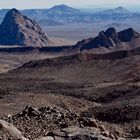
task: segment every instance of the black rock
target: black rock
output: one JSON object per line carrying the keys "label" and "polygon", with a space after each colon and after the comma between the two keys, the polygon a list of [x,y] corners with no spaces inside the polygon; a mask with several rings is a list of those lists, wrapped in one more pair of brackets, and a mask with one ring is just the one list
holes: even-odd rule
{"label": "black rock", "polygon": [[118,33],[119,37],[119,39],[123,42],[128,42],[132,41],[132,39],[140,37],[140,34],[133,29],[131,28],[124,30]]}
{"label": "black rock", "polygon": [[131,28],[121,31],[122,32],[117,32],[115,28],[111,27],[112,28],[108,28],[105,32],[103,31],[101,31],[97,37],[83,40],[80,42],[78,42],[76,46],[75,47],[75,48],[79,48],[81,50],[96,48],[104,47],[109,49],[109,48],[113,47],[117,47],[118,45],[119,44],[125,42],[131,42],[132,40],[140,37],[140,34],[138,32],[134,31],[135,30]]}

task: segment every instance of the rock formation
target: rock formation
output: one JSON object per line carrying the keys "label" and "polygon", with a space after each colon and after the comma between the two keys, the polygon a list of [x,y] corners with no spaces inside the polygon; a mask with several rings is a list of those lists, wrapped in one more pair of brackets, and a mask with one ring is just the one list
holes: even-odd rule
{"label": "rock formation", "polygon": [[138,38],[140,37],[140,34],[133,29],[131,28],[124,30],[118,33],[119,39],[123,42],[129,42],[133,40],[131,39]]}
{"label": "rock formation", "polygon": [[98,48],[103,47],[108,48],[108,49],[112,47],[116,47],[120,45],[122,43],[130,42],[134,40],[135,39],[140,38],[140,34],[133,29],[131,28],[124,30],[120,32],[117,32],[115,28],[112,28],[114,27],[108,29],[104,32],[105,31],[101,31],[97,37],[90,39],[92,38],[85,40],[81,41],[77,43],[76,48],[80,48],[82,50],[87,49]]}
{"label": "rock formation", "polygon": [[38,47],[47,46],[48,40],[47,36],[45,34],[42,30],[40,26],[34,21],[23,15],[17,10],[15,9],[11,9],[6,15],[3,21],[0,26],[0,44],[3,45],[12,45],[29,46]]}

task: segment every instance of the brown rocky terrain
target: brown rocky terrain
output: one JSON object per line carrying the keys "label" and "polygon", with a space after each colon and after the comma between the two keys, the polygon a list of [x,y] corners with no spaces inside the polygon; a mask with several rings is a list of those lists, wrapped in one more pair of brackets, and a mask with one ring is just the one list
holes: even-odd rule
{"label": "brown rocky terrain", "polygon": [[[0,124],[1,126],[0,131],[0,135],[3,140],[11,139],[12,140],[27,140],[31,139],[38,140],[59,140],[57,139],[66,140],[75,140],[80,139],[80,140],[84,139],[88,140],[89,139],[109,140],[119,138],[114,132],[114,135],[109,132],[102,124],[93,119],[89,119],[77,116],[76,114],[71,114],[70,111],[66,114],[64,114],[61,112],[53,108],[49,108],[43,107],[39,109],[31,107],[26,107],[24,111],[17,115],[9,118],[9,121],[11,121],[15,124],[13,125],[4,120],[0,120]],[[68,123],[64,124],[69,120],[71,122],[76,122],[78,123],[76,124],[80,126],[74,126],[68,127]],[[61,128],[62,129],[55,129],[58,125],[59,123]],[[42,136],[37,138],[33,138],[39,135],[40,135],[40,132]],[[15,127],[16,126],[22,130],[22,132]],[[24,138],[23,134],[27,137],[29,138]],[[60,121],[62,120],[63,122]],[[47,127],[49,126],[50,128]]]}
{"label": "brown rocky terrain", "polygon": [[[3,119],[9,122],[18,128],[23,133],[24,137],[31,139],[44,136],[45,137],[53,138],[58,137],[62,139],[75,139],[89,139],[93,138],[100,139],[115,139],[124,138],[124,139],[131,138],[140,139],[139,131],[140,106],[139,104],[140,98],[139,93],[140,89],[139,78],[139,64],[140,60],[139,53],[139,48],[131,50],[110,53],[108,54],[102,54],[98,55],[85,53],[75,55],[39,60],[35,61],[31,61],[16,69],[12,70],[7,73],[0,75],[0,85],[3,90],[1,95],[0,104],[2,107],[0,112]],[[25,108],[26,105],[30,105],[29,106]],[[7,94],[5,97],[5,91]]]}
{"label": "brown rocky terrain", "polygon": [[21,14],[18,10],[14,9],[11,9],[6,15],[3,21],[0,26],[0,44],[3,45],[14,45],[27,46],[38,47],[47,46],[48,42],[48,38],[44,32],[43,32],[41,28],[36,22],[37,21],[32,20],[25,16]]}
{"label": "brown rocky terrain", "polygon": [[[72,46],[44,47],[48,43],[48,39],[39,26],[35,22],[20,14],[16,9],[13,9],[8,12],[0,27],[0,31],[2,32],[0,39],[1,44],[8,45],[15,45],[29,46],[27,47],[0,48],[1,53],[11,54],[12,52],[15,61],[17,61],[15,56],[18,54],[23,55],[18,62],[11,68],[16,68],[4,73],[0,73],[0,139],[5,140],[78,140],[86,140],[97,139],[101,140],[122,139],[140,139],[140,93],[140,50],[139,46],[140,40],[140,34],[131,28],[118,32],[114,28],[110,28],[105,31],[100,32],[98,37],[86,39]],[[24,52],[29,57],[32,56],[33,60],[25,63]],[[52,58],[46,58],[53,55],[58,57]],[[26,57],[26,61],[31,60]],[[35,46],[38,48],[33,48]]]}

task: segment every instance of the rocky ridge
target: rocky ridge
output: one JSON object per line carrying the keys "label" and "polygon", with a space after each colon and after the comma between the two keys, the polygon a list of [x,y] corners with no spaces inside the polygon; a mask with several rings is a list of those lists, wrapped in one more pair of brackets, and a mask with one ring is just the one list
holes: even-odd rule
{"label": "rocky ridge", "polygon": [[133,29],[131,28],[129,28],[125,30],[118,32],[117,32],[115,28],[111,27],[112,28],[108,28],[105,32],[103,31],[101,31],[97,37],[93,38],[86,39],[79,42],[77,44],[75,47],[78,48],[80,48],[80,50],[84,50],[87,49],[87,50],[95,48],[104,48],[102,47],[109,49],[113,47],[117,47],[123,43],[126,43],[133,42],[135,39],[140,38],[140,34]]}

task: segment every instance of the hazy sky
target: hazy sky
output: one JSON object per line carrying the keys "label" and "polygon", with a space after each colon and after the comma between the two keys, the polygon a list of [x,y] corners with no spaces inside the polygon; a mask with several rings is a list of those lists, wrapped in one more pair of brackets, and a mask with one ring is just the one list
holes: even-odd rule
{"label": "hazy sky", "polygon": [[52,6],[61,4],[65,4],[76,7],[83,7],[81,8],[85,7],[85,8],[89,6],[91,7],[91,6],[95,7],[94,6],[123,6],[140,5],[140,0],[0,0],[0,6],[1,10],[3,8],[13,8],[13,7],[22,9],[35,8],[47,8]]}

